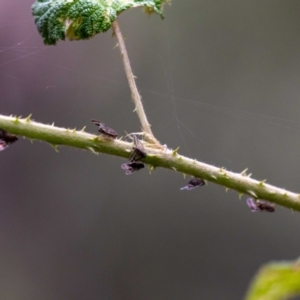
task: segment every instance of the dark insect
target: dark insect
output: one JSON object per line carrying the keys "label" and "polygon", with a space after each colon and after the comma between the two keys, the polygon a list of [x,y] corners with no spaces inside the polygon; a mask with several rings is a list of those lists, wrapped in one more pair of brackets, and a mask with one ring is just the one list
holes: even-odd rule
{"label": "dark insect", "polygon": [[189,184],[185,186],[180,189],[181,190],[191,190],[200,186],[201,186],[205,185],[205,181],[203,179],[199,178],[195,178],[191,179],[188,183]]}
{"label": "dark insect", "polygon": [[93,123],[97,126],[98,126],[98,131],[104,135],[108,137],[113,138],[115,139],[117,136],[117,132],[111,128],[107,126],[103,123],[99,121],[95,120],[92,120]]}
{"label": "dark insect", "polygon": [[248,198],[246,201],[246,202],[248,206],[251,210],[253,212],[259,211],[274,212],[275,210],[274,204],[264,201],[259,200],[255,200],[252,198]]}
{"label": "dark insect", "polygon": [[138,171],[143,168],[144,168],[144,164],[141,162],[128,162],[130,163],[125,163],[121,165],[121,168],[124,170],[126,175],[130,175],[137,171]]}
{"label": "dark insect", "polygon": [[135,162],[140,160],[146,158],[147,155],[143,146],[139,139],[135,136],[137,135],[133,135],[134,143],[133,151],[130,156],[129,159],[130,162]]}
{"label": "dark insect", "polygon": [[9,133],[6,131],[2,129],[0,129],[0,151],[4,150],[5,149],[11,144],[17,141],[18,139],[18,137],[13,134]]}

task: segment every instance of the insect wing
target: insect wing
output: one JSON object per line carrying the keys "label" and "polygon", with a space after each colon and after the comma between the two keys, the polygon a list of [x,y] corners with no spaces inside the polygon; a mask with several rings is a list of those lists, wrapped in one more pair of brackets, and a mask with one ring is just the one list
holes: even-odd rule
{"label": "insect wing", "polygon": [[8,144],[4,141],[0,140],[0,151],[1,151],[5,150],[8,146]]}
{"label": "insect wing", "polygon": [[141,162],[128,162],[130,163],[125,163],[121,165],[121,168],[124,170],[126,175],[130,175],[137,171],[138,171],[143,168],[144,168],[144,164]]}
{"label": "insect wing", "polygon": [[105,135],[110,137],[115,138],[117,137],[117,132],[103,123],[99,121],[93,119],[91,120],[96,126],[100,127],[98,129],[98,131],[101,133]]}
{"label": "insect wing", "polygon": [[191,190],[197,188],[197,187],[205,185],[205,181],[203,179],[199,178],[194,178],[190,180],[187,185],[181,188],[180,190]]}
{"label": "insect wing", "polygon": [[103,127],[101,128],[103,131],[103,133],[108,135],[114,138],[118,137],[117,136],[117,132],[111,128],[103,124]]}
{"label": "insect wing", "polygon": [[246,201],[246,202],[248,206],[251,210],[252,212],[263,211],[270,212],[274,212],[275,210],[275,208],[273,204],[268,202],[257,200],[256,201],[252,198],[248,198]]}
{"label": "insect wing", "polygon": [[253,212],[259,211],[259,209],[256,204],[255,200],[252,198],[248,198],[246,201],[247,206],[251,209],[252,213]]}
{"label": "insect wing", "polygon": [[133,151],[129,158],[129,159],[131,162],[135,162],[140,160],[146,158],[147,154],[145,151],[143,146],[139,139],[138,139],[136,135],[133,135],[133,136],[135,147],[133,147]]}
{"label": "insect wing", "polygon": [[129,159],[131,162],[135,162],[140,160],[146,158],[146,153],[142,150],[136,147],[134,147],[133,150],[132,154],[131,154]]}
{"label": "insect wing", "polygon": [[2,151],[8,147],[11,144],[17,141],[18,139],[18,137],[14,135],[9,133],[6,131],[2,129],[0,129],[0,151]]}
{"label": "insect wing", "polygon": [[192,190],[198,187],[199,186],[194,186],[189,184],[181,188],[179,189],[181,190]]}

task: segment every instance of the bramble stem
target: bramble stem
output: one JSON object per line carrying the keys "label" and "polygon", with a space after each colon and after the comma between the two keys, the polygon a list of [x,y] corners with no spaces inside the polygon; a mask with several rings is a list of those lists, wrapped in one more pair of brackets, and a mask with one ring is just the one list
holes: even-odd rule
{"label": "bramble stem", "polygon": [[157,146],[161,146],[158,140],[154,136],[152,132],[151,127],[147,119],[141,99],[141,97],[138,91],[137,87],[130,63],[124,40],[117,21],[114,21],[112,24],[113,31],[118,41],[118,46],[119,46],[125,70],[131,92],[132,99],[135,104],[135,109],[137,113],[141,123],[143,132],[146,132],[145,138],[148,142]]}
{"label": "bramble stem", "polygon": [[[257,181],[247,176],[245,172],[235,173],[213,166],[179,155],[176,150],[164,149],[156,149],[149,147],[145,147],[147,157],[142,161],[154,167],[161,167],[173,170],[185,174],[204,179],[236,191],[240,194],[246,194],[256,198],[266,200],[295,210],[300,211],[300,195],[265,183],[264,181]],[[121,157],[128,159],[132,150],[133,144],[125,141],[109,139],[102,136],[97,136],[81,131],[56,127],[51,125],[47,125],[31,121],[30,118],[21,119],[16,117],[9,117],[0,115],[0,128],[14,134],[26,137],[33,140],[35,139],[44,141],[50,143],[55,147],[61,145],[69,146],[83,149],[95,152],[99,152]]]}

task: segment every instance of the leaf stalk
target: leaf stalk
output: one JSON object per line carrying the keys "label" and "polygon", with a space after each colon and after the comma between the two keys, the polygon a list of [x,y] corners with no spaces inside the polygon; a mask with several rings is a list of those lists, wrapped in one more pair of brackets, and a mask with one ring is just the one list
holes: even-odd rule
{"label": "leaf stalk", "polygon": [[158,140],[154,136],[151,129],[151,126],[148,121],[142,102],[141,97],[138,90],[133,72],[130,63],[129,57],[126,48],[125,42],[122,34],[117,19],[112,24],[113,31],[118,41],[118,45],[120,50],[127,78],[131,92],[132,99],[135,105],[135,109],[138,115],[139,119],[141,123],[142,129],[145,134],[145,140],[152,144],[162,148],[162,147]]}

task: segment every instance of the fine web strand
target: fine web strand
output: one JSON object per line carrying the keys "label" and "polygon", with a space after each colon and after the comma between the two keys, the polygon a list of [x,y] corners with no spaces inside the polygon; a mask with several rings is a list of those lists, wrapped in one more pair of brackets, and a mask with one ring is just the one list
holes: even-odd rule
{"label": "fine web strand", "polygon": [[[167,80],[166,80],[168,88],[171,93],[171,98],[173,117],[177,123],[177,128],[180,128],[180,122],[183,123],[179,118],[177,108],[177,101],[188,103],[196,107],[205,107],[212,111],[218,111],[223,114],[229,114],[236,118],[242,119],[246,117],[261,122],[290,130],[295,129],[292,127],[281,123],[300,125],[300,121],[263,114],[240,109],[229,107],[211,104],[201,101],[175,96],[172,72],[170,72],[169,78],[163,62],[163,58],[159,57],[162,66]],[[21,54],[21,56],[6,61],[0,64],[0,68],[11,63],[21,60],[32,58],[38,60],[44,64],[63,70],[71,71],[78,76],[88,76],[93,79],[120,84],[121,82],[113,79],[94,74],[84,71],[82,71],[78,65],[74,67],[69,67],[50,61],[47,55],[42,53],[50,48],[46,46],[38,47],[28,47],[22,46],[30,37],[29,35],[26,39],[12,46],[0,46],[0,54],[8,51]],[[31,83],[33,82],[21,79],[16,76],[4,72],[0,69],[0,73],[16,80],[20,80],[34,86],[42,86]],[[168,94],[141,87],[141,91],[146,91],[153,94],[164,96],[169,96]],[[171,71],[170,54],[170,47],[168,44],[168,59]],[[45,89],[49,89],[50,85],[44,85]]]}
{"label": "fine web strand", "polygon": [[[172,72],[171,58],[170,41],[167,34],[168,60],[168,73],[163,58],[158,56],[166,78],[166,82],[169,92],[167,94],[159,92],[156,90],[144,88],[140,85],[141,92],[148,92],[156,95],[165,96],[169,100],[162,100],[161,106],[171,106],[172,119],[176,121],[176,128],[184,146],[188,154],[191,155],[187,140],[187,133],[195,141],[206,144],[199,136],[199,132],[187,125],[183,118],[179,116],[178,106],[180,102],[186,105],[190,105],[199,109],[199,116],[204,108],[208,110],[209,115],[217,113],[224,114],[242,121],[246,118],[253,121],[262,123],[271,126],[275,131],[280,128],[290,133],[293,132],[298,134],[298,126],[300,122],[296,120],[268,115],[230,107],[211,104],[202,101],[186,98],[176,96],[174,88],[173,71]],[[30,79],[26,80],[10,74],[6,71],[1,70],[1,68],[22,60],[37,60],[42,63],[45,68],[49,67],[53,67],[58,70],[66,70],[71,71],[78,79],[82,76],[86,76],[98,82],[111,82],[118,84],[123,83],[111,77],[106,77],[82,70],[80,65],[76,64],[72,67],[59,63],[53,62],[44,52],[52,47],[45,46],[37,47],[25,45],[30,42],[31,34],[23,40],[11,46],[0,46],[0,56],[8,52],[19,56],[12,59],[10,58],[0,63],[0,73],[16,81],[21,81],[35,87],[42,86],[34,84]],[[60,118],[58,120],[65,118],[73,114],[78,104],[79,99],[74,99],[71,109]],[[224,158],[223,154],[211,147],[207,146],[213,152]],[[68,44],[61,49],[65,50],[72,46],[72,44]],[[50,85],[44,85],[45,90],[54,86]],[[172,120],[166,120],[164,126],[167,126]],[[70,78],[70,85],[72,85],[72,81]],[[64,88],[65,85],[60,87]]]}
{"label": "fine web strand", "polygon": [[[280,128],[289,130],[293,130],[297,128],[291,126],[292,125],[300,125],[300,121],[292,119],[285,118],[268,115],[241,109],[212,104],[206,102],[175,96],[174,97],[176,100],[185,103],[190,103],[190,105],[201,108],[205,108],[212,112],[212,113],[216,111],[219,113],[232,116],[232,117],[237,118],[242,120],[248,118],[251,120],[256,121]],[[160,96],[166,96],[166,94],[152,90],[146,90],[150,93]],[[282,123],[287,123],[283,125]],[[286,125],[291,124],[290,126]]]}
{"label": "fine web strand", "polygon": [[166,38],[167,45],[168,65],[169,72],[169,76],[168,78],[165,69],[164,64],[162,64],[163,66],[165,75],[167,79],[167,83],[168,89],[171,94],[170,100],[171,100],[172,111],[172,115],[176,122],[176,126],[179,134],[183,142],[189,156],[191,156],[191,154],[185,138],[183,133],[181,127],[179,120],[176,103],[174,92],[173,78],[172,71],[171,58],[171,54],[169,36],[168,34],[165,34]]}

